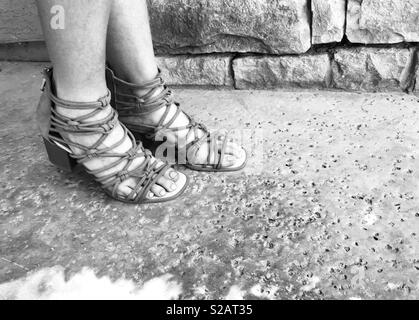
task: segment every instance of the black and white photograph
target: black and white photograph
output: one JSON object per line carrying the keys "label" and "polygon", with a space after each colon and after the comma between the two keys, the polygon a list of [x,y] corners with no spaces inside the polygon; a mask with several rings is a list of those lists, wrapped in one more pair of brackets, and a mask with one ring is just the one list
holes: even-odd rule
{"label": "black and white photograph", "polygon": [[0,300],[113,300],[162,301],[151,319],[248,317],[263,311],[262,304],[301,300],[419,300],[419,0],[0,0]]}

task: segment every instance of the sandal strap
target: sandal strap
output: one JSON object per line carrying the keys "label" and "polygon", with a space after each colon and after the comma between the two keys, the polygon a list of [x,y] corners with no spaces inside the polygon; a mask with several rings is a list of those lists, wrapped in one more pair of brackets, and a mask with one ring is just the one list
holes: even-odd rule
{"label": "sandal strap", "polygon": [[[189,130],[187,137],[193,131],[195,139],[185,146],[177,146],[186,148],[189,162],[195,162],[199,148],[206,142],[208,145],[208,153],[207,164],[202,165],[202,167],[212,167],[216,169],[221,169],[227,143],[227,137],[226,135],[219,154],[219,149],[217,141],[218,133],[211,134],[205,125],[196,121],[188,115],[186,115],[189,121],[187,125],[179,127],[171,127],[177,118],[182,112],[180,108],[180,104],[175,101],[171,90],[167,87],[159,69],[156,78],[150,81],[140,84],[133,84],[116,77],[112,70],[108,67],[107,71],[111,74],[115,93],[115,98],[114,102],[120,116],[123,117],[143,116],[165,108],[165,111],[156,126],[151,126],[151,132],[146,135],[148,139],[155,140],[157,136],[163,137],[169,132],[175,133],[180,131]],[[169,119],[170,106],[176,105],[176,111]],[[134,93],[138,90],[144,91],[148,93],[140,97]],[[200,139],[198,137],[203,131],[203,135]]]}
{"label": "sandal strap", "polygon": [[[123,130],[123,137],[112,145],[108,147],[100,147],[119,122],[117,113],[112,107],[108,116],[100,120],[89,120],[97,115],[110,105],[111,95],[109,91],[106,95],[94,102],[82,103],[67,101],[54,96],[51,89],[52,69],[45,70],[46,91],[52,103],[51,111],[49,140],[68,147],[69,151],[73,147],[81,150],[80,155],[70,151],[70,156],[82,164],[97,158],[111,158],[118,159],[96,170],[85,170],[90,174],[101,184],[103,188],[109,191],[114,198],[121,198],[118,194],[118,188],[126,179],[134,178],[139,180],[131,192],[124,200],[137,203],[146,199],[151,188],[157,181],[171,167],[167,163],[157,166],[158,161],[154,159],[150,151],[146,151],[141,143],[137,143],[131,132],[121,123]],[[97,141],[90,146],[81,145],[63,138],[66,134],[91,135],[99,135]],[[67,117],[57,112],[57,107],[71,109],[91,111],[85,115],[73,118]],[[127,138],[131,140],[133,147],[125,153],[117,153],[112,151],[123,144]],[[119,166],[122,162],[126,162],[122,170],[112,173],[104,174],[108,171]],[[140,166],[130,169],[134,161],[140,157],[144,159]]]}

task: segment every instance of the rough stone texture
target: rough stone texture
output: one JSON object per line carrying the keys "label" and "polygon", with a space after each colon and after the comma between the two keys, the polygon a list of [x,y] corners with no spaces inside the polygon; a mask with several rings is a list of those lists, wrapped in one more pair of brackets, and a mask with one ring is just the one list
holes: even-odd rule
{"label": "rough stone texture", "polygon": [[231,58],[228,56],[222,56],[212,55],[210,56],[174,56],[158,57],[157,61],[162,71],[164,78],[168,84],[179,85],[202,85],[225,86],[233,86],[233,80],[230,73],[230,62]]}
{"label": "rough stone texture", "polygon": [[0,283],[23,277],[29,272],[57,266],[64,268],[69,278],[87,265],[100,276],[110,276],[113,280],[125,278],[141,285],[150,279],[170,272],[182,286],[181,299],[224,298],[234,285],[242,291],[245,298],[300,299],[419,299],[419,249],[419,173],[417,163],[419,157],[418,104],[417,97],[400,94],[357,94],[333,92],[267,92],[180,90],[176,94],[187,110],[211,126],[253,131],[251,143],[256,149],[248,147],[250,158],[249,167],[243,172],[228,174],[210,174],[185,171],[191,178],[191,185],[183,197],[168,204],[136,206],[116,202],[105,196],[96,184],[83,175],[63,173],[48,163],[33,118],[40,83],[39,64],[1,64],[0,81],[0,182]]}
{"label": "rough stone texture", "polygon": [[416,66],[415,70],[416,74],[414,86],[414,93],[419,95],[419,48],[417,48],[416,51]]}
{"label": "rough stone texture", "polygon": [[248,57],[238,58],[233,61],[233,67],[236,83],[236,87],[240,89],[255,88],[296,87],[323,87],[327,86],[330,68],[329,58],[327,54],[320,54],[318,55],[288,56],[278,57],[258,57],[252,56]]}
{"label": "rough stone texture", "polygon": [[[283,0],[279,1],[261,0],[211,0],[148,0],[152,30],[156,47],[160,53],[166,53],[239,52],[301,53],[307,51],[311,44],[307,0]],[[33,41],[43,39],[37,16],[34,0],[0,0],[0,37],[0,42]]]}
{"label": "rough stone texture", "polygon": [[279,1],[261,0],[192,0],[149,0],[150,16],[154,42],[159,50],[169,52],[257,52],[284,53],[301,53],[307,51],[310,47],[310,27],[308,21],[308,8],[306,0],[283,0]]}
{"label": "rough stone texture", "polygon": [[390,49],[366,48],[353,48],[351,49],[341,49],[336,52],[334,56],[333,67],[333,77],[334,83],[337,88],[355,90],[395,90],[399,89],[401,76],[408,63],[410,54],[408,49],[398,49],[394,48]]}
{"label": "rough stone texture", "polygon": [[340,42],[342,39],[345,31],[346,9],[346,0],[311,0],[312,16],[312,44],[320,44],[334,42]]}
{"label": "rough stone texture", "polygon": [[355,43],[386,43],[409,42],[415,42],[419,41],[419,0],[370,0],[366,1],[358,0],[349,0],[348,4],[347,19],[347,28],[346,32],[349,40]]}
{"label": "rough stone texture", "polygon": [[43,40],[43,36],[39,20],[37,15],[37,11],[35,3],[35,0],[0,0],[0,43],[6,43]]}

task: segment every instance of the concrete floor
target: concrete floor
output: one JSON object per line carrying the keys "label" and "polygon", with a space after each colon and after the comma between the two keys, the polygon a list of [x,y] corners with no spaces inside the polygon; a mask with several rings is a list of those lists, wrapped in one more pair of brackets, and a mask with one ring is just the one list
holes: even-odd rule
{"label": "concrete floor", "polygon": [[154,278],[169,274],[182,288],[176,297],[183,299],[220,298],[231,297],[285,299],[336,299],[419,298],[419,190],[418,185],[419,101],[417,97],[400,94],[367,94],[332,92],[280,92],[177,90],[177,97],[186,109],[213,128],[232,128],[240,130],[250,155],[250,163],[244,172],[229,174],[210,174],[185,171],[191,178],[191,184],[184,196],[173,202],[159,205],[128,205],[114,201],[102,193],[99,187],[85,176],[62,173],[47,161],[33,116],[39,93],[41,63],[0,63],[0,168],[0,283],[7,283],[46,268],[63,268],[67,280],[87,266],[99,278],[126,279],[139,286]]}

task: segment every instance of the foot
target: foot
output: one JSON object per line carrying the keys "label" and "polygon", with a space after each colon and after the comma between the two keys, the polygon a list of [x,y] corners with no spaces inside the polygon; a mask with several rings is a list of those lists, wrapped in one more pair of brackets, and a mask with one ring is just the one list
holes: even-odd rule
{"label": "foot", "polygon": [[[185,182],[184,175],[172,169],[168,169],[163,176],[159,178],[155,184],[151,188],[147,197],[149,199],[155,199],[162,198],[176,194],[184,187]],[[96,157],[82,164],[89,170],[95,170],[109,166],[111,167],[97,176],[98,178],[123,171],[129,160],[125,160],[114,167],[112,167],[112,163],[116,163],[121,157]],[[101,138],[101,134],[84,135],[75,133],[67,133],[64,138],[87,147],[93,145]],[[119,121],[112,131],[106,137],[98,149],[108,148],[114,145],[124,137],[124,130]],[[131,194],[138,182],[138,178],[128,178],[118,186],[117,194],[124,198]],[[89,114],[89,110],[78,110],[63,108],[57,106],[56,110],[59,114],[69,118],[75,118]],[[127,136],[119,146],[114,148],[109,152],[117,154],[124,154],[133,148],[133,141]],[[84,123],[101,120],[105,118],[111,114],[112,110],[110,104],[98,113],[85,121]],[[146,159],[144,156],[137,156],[132,162],[128,170],[134,170],[142,165]],[[72,151],[75,155],[82,155],[85,151],[75,147],[71,147]],[[157,162],[157,168],[165,165],[162,161],[152,158],[152,163]]]}
{"label": "foot", "polygon": [[[209,160],[208,157],[210,150],[210,142],[207,141],[200,146],[194,156],[187,154],[188,162],[194,165],[218,165],[226,134],[212,137],[217,144],[218,150]],[[226,142],[225,151],[225,155],[222,160],[221,164],[223,168],[229,168],[238,164],[236,163],[242,164],[246,157],[245,151],[242,147],[230,140]],[[168,142],[185,141],[185,146],[186,145],[207,135],[207,132],[199,128],[196,130],[191,130],[187,129],[174,132],[175,131],[168,131],[167,136]],[[163,115],[167,111],[164,109],[160,109],[142,118],[143,123],[149,125],[157,125]],[[182,111],[176,118],[169,128],[183,127],[189,125],[190,121],[189,117]],[[174,103],[166,107],[170,110],[167,117],[163,125],[167,124],[170,119],[174,116],[178,107]]]}
{"label": "foot", "polygon": [[[198,148],[196,152],[191,154],[187,153],[187,159],[189,164],[201,166],[216,166],[219,162],[224,145],[224,155],[221,161],[221,167],[225,169],[232,169],[242,167],[246,160],[246,152],[242,147],[230,140],[225,142],[226,135],[220,135],[210,138],[215,140],[218,152],[210,152],[211,144],[210,139],[206,139]],[[179,106],[174,103],[168,103],[163,107],[149,113],[145,113],[135,117],[136,126],[156,126],[167,125],[170,121],[169,129],[186,127],[191,123],[191,119],[182,110],[177,114]],[[203,128],[197,127],[196,129],[192,128],[174,131],[169,130],[165,133],[165,137],[169,143],[175,143],[183,140],[185,146],[192,142],[200,139],[208,134]],[[163,84],[155,88],[143,90],[139,89],[134,90],[134,94],[139,97],[147,96],[151,99],[163,93],[166,89]],[[121,93],[124,94],[124,89],[121,87]],[[170,101],[170,97],[165,97],[167,101]],[[164,118],[163,124],[160,122],[163,116]],[[125,121],[122,116],[121,121]],[[123,103],[120,103],[123,107]]]}

